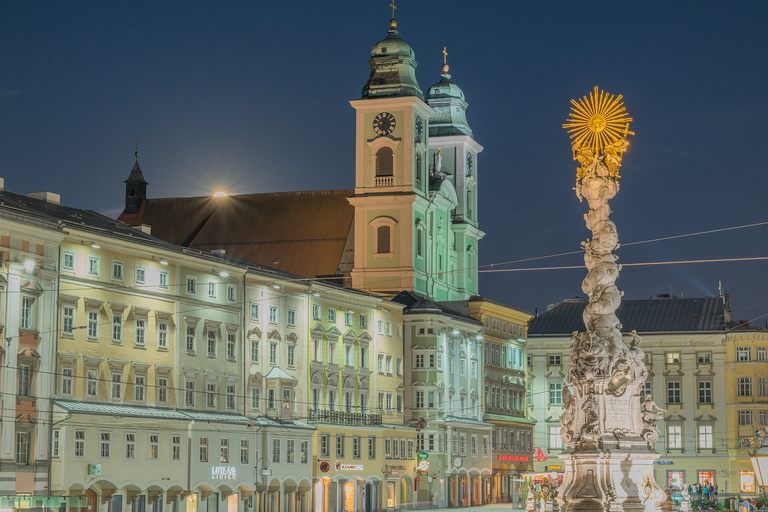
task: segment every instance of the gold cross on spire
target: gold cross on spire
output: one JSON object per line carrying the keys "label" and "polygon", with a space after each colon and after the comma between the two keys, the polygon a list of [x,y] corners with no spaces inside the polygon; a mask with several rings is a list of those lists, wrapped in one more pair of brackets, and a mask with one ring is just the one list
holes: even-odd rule
{"label": "gold cross on spire", "polygon": [[443,51],[442,52],[444,56],[444,65],[447,64],[447,47],[444,47]]}
{"label": "gold cross on spire", "polygon": [[392,8],[392,17],[394,20],[395,16],[395,11],[396,7],[395,4],[395,0],[392,0],[392,3],[390,5]]}

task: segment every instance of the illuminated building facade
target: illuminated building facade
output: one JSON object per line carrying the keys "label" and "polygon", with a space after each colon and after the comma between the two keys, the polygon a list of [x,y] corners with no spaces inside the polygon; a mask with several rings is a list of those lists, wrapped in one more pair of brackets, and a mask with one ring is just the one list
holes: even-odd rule
{"label": "illuminated building facade", "polygon": [[[727,444],[732,436],[727,424],[728,396],[726,361],[726,329],[731,328],[730,309],[727,297],[685,298],[660,296],[642,300],[623,300],[617,314],[622,321],[624,335],[635,329],[641,338],[649,375],[637,400],[644,400],[648,394],[665,411],[658,423],[660,436],[654,447],[662,456],[655,464],[655,478],[658,483],[678,490],[683,483],[717,483],[720,490],[734,492],[738,477],[728,470],[731,463]],[[569,299],[550,307],[548,311],[531,320],[528,331],[527,353],[529,416],[534,422],[534,470],[539,471],[564,466],[558,456],[562,449],[560,416],[563,410],[563,385],[569,370],[570,339],[573,332],[583,328],[582,313],[587,303],[586,299]]]}
{"label": "illuminated building facade", "polygon": [[521,507],[524,496],[522,473],[532,470],[532,452],[533,422],[527,417],[526,342],[527,326],[532,314],[479,296],[474,296],[466,301],[456,301],[445,304],[483,323],[484,421],[494,426],[491,438],[491,451],[492,459],[491,502],[512,502]]}
{"label": "illuminated building facade", "polygon": [[732,492],[755,493],[759,492],[750,460],[750,452],[754,452],[757,446],[757,432],[768,428],[768,332],[763,329],[751,329],[746,325],[727,333],[725,340],[725,387],[723,391],[727,405],[726,425],[728,434],[726,441],[727,451],[729,455],[729,465],[727,469],[729,486]]}

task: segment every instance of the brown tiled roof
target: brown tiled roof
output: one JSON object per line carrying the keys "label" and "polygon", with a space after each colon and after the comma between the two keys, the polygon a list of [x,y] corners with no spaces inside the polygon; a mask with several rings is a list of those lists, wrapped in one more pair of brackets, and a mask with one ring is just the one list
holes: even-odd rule
{"label": "brown tiled roof", "polygon": [[130,215],[122,214],[118,219],[133,225],[146,224],[151,226],[152,235],[175,244],[208,252],[215,249],[224,249],[227,255],[306,277],[336,274],[353,220],[355,210],[346,199],[353,194],[353,190],[334,190],[232,195],[225,197],[190,197],[146,199],[139,213]]}

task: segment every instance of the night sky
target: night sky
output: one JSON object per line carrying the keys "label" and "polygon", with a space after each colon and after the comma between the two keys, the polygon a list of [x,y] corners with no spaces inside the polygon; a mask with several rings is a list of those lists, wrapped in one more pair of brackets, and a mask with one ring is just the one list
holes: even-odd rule
{"label": "night sky", "polygon": [[[453,81],[463,89],[469,106],[467,116],[476,140],[486,148],[478,157],[480,227],[487,233],[480,246],[481,295],[532,311],[579,294],[585,269],[552,269],[583,264],[581,254],[541,258],[580,250],[580,242],[590,236],[581,216],[588,209],[573,193],[576,167],[563,125],[572,99],[586,95],[596,86],[623,97],[636,134],[624,159],[620,192],[611,204],[622,244],[758,223],[768,223],[767,197],[768,39],[765,34],[767,2],[533,2],[400,0],[396,13],[401,37],[414,48],[422,91],[438,81],[445,45]],[[0,8],[0,172],[7,189],[18,193],[45,190],[61,193],[63,203],[116,216],[123,207],[125,180],[133,166],[136,141],[150,197],[206,195],[223,188],[231,194],[354,187],[354,111],[348,102],[358,98],[368,76],[370,48],[385,36],[391,14],[388,0],[344,2],[248,2],[218,1],[154,2],[3,1]],[[689,297],[717,296],[719,280],[732,296],[733,316],[763,327],[768,319],[768,260],[749,261],[625,267],[617,283],[627,298],[647,298],[660,292]],[[618,251],[622,264],[768,256],[768,224],[666,241],[622,246]],[[531,267],[547,269],[506,272],[495,271]]]}

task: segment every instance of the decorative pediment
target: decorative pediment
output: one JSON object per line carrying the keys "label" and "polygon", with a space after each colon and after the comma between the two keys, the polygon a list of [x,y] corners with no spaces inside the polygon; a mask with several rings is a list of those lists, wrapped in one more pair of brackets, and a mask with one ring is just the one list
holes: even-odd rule
{"label": "decorative pediment", "polygon": [[[365,377],[360,377],[359,382],[359,387],[362,389],[368,389],[369,387],[369,378]],[[403,385],[400,383],[398,383],[399,386]]]}
{"label": "decorative pediment", "polygon": [[324,335],[326,331],[320,323],[317,323],[310,331],[312,337],[316,339],[321,339],[323,335]]}
{"label": "decorative pediment", "polygon": [[367,332],[363,332],[358,338],[361,344],[364,343],[368,343],[372,341],[373,339]]}
{"label": "decorative pediment", "polygon": [[311,375],[311,380],[312,384],[321,385],[322,385],[323,381],[323,372],[321,371],[313,371]]}
{"label": "decorative pediment", "polygon": [[665,376],[683,376],[684,372],[680,369],[679,368],[675,368],[673,369],[669,369],[663,372],[664,377]]}
{"label": "decorative pediment", "polygon": [[343,388],[352,389],[354,388],[354,377],[352,376],[348,376],[344,378]]}
{"label": "decorative pediment", "polygon": [[350,343],[354,342],[357,338],[357,336],[352,329],[349,329],[349,330],[345,332],[343,336],[345,341]]}
{"label": "decorative pediment", "polygon": [[86,307],[93,309],[97,309],[101,308],[102,305],[104,305],[105,301],[98,299],[86,297],[84,297],[84,300]]}
{"label": "decorative pediment", "polygon": [[685,421],[685,417],[677,413],[673,413],[664,417],[664,420],[668,422],[683,422]]}
{"label": "decorative pediment", "polygon": [[59,295],[60,299],[60,302],[63,304],[72,305],[76,305],[79,299],[79,296],[66,294],[61,294]]}
{"label": "decorative pediment", "polygon": [[465,396],[467,395],[467,392],[465,388],[463,386],[461,389],[460,387],[459,393],[460,395]]}
{"label": "decorative pediment", "polygon": [[700,422],[702,421],[709,422],[713,422],[717,420],[717,418],[708,413],[695,417],[695,420]]}
{"label": "decorative pediment", "polygon": [[35,349],[27,347],[23,347],[18,351],[17,356],[19,359],[32,360],[39,361],[40,355]]}
{"label": "decorative pediment", "polygon": [[338,377],[336,374],[332,373],[328,376],[328,385],[331,386],[338,386]]}
{"label": "decorative pediment", "polygon": [[20,287],[22,292],[25,292],[35,294],[39,294],[43,292],[43,288],[35,281],[31,281],[27,280],[22,283]]}
{"label": "decorative pediment", "polygon": [[711,366],[708,366],[697,369],[694,373],[695,376],[712,376],[716,375],[716,373]]}
{"label": "decorative pediment", "polygon": [[280,341],[282,339],[278,331],[273,329],[267,333],[267,339]]}
{"label": "decorative pediment", "polygon": [[333,326],[325,333],[330,337],[332,336],[337,338],[341,336],[342,336],[342,334],[340,330],[334,326]]}
{"label": "decorative pediment", "polygon": [[248,337],[255,337],[260,339],[262,336],[262,332],[258,327],[254,327],[248,331],[247,334]]}
{"label": "decorative pediment", "polygon": [[290,343],[295,344],[298,342],[298,336],[294,333],[296,332],[290,332],[286,337],[286,341]]}
{"label": "decorative pediment", "polygon": [[455,393],[455,389],[453,385],[452,385],[450,386],[449,387],[449,394],[453,394]]}

